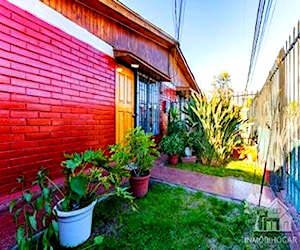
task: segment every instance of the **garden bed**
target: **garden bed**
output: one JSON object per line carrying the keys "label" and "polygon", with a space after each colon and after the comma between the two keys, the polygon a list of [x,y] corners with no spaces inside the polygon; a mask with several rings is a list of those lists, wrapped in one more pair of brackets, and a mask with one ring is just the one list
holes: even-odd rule
{"label": "garden bed", "polygon": [[219,167],[203,165],[199,163],[180,163],[177,165],[171,167],[188,170],[214,176],[223,177],[232,177],[244,181],[257,184],[261,184],[263,174],[263,170],[258,164],[245,160],[233,160],[224,166]]}
{"label": "garden bed", "polygon": [[[265,246],[261,242],[257,243],[250,243],[244,240],[253,237],[261,237],[263,233],[253,233],[256,215],[255,210],[240,203],[234,203],[207,196],[200,192],[193,193],[189,192],[182,188],[175,188],[168,185],[153,183],[147,196],[136,201],[139,208],[138,212],[135,212],[118,200],[113,198],[97,204],[94,214],[93,237],[100,235],[104,236],[103,243],[99,246],[92,247],[88,249],[229,249],[260,249]],[[92,238],[89,241],[76,249],[84,249],[94,243]],[[288,249],[287,245],[282,244],[276,245],[277,249]],[[266,249],[269,249],[270,245],[266,244]],[[279,233],[274,236],[278,237]]]}

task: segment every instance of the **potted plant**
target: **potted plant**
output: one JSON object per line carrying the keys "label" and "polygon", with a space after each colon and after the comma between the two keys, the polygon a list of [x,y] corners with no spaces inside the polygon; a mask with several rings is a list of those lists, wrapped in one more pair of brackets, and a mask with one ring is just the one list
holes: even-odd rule
{"label": "potted plant", "polygon": [[194,150],[194,144],[196,139],[197,141],[197,133],[195,132],[186,132],[184,135],[185,148],[184,151],[185,156],[183,156],[181,157],[181,161],[184,163],[192,162],[192,163],[196,162],[197,158],[197,157],[192,155],[192,153]]}
{"label": "potted plant", "polygon": [[[67,159],[61,163],[65,177],[64,193],[59,187],[58,189],[63,198],[57,204],[54,208],[54,212],[57,216],[58,220],[58,228],[60,244],[65,247],[74,247],[79,245],[88,239],[91,233],[92,217],[94,207],[99,197],[108,196],[115,194],[128,200],[132,203],[133,198],[126,189],[119,186],[123,177],[128,175],[125,169],[120,167],[114,169],[114,172],[107,171],[104,169],[111,169],[106,158],[101,150],[94,151],[88,150],[82,153],[64,154]],[[106,192],[99,193],[99,188],[103,186]],[[110,188],[112,192],[107,192]],[[99,167],[104,166],[104,168]]]}
{"label": "potted plant", "polygon": [[177,165],[178,163],[179,153],[183,151],[184,149],[184,142],[182,136],[174,133],[170,135],[164,135],[161,142],[160,141],[160,146],[163,151],[164,152],[169,155],[169,160],[172,165]]}
{"label": "potted plant", "polygon": [[156,145],[150,133],[145,133],[141,127],[137,127],[127,132],[122,142],[111,147],[112,156],[111,158],[117,166],[122,166],[126,165],[130,172],[130,177],[129,181],[132,193],[136,198],[142,197],[146,195],[148,191],[148,187],[150,176],[150,170],[153,166],[153,162],[158,156],[158,152],[155,147]]}

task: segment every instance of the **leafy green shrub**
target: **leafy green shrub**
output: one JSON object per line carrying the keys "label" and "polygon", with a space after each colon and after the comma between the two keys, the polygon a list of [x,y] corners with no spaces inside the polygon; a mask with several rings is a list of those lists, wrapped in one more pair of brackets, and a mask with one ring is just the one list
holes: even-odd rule
{"label": "leafy green shrub", "polygon": [[181,135],[175,134],[176,133],[169,135],[164,135],[161,142],[160,141],[160,146],[164,153],[171,155],[175,155],[181,153],[184,149],[184,141]]}
{"label": "leafy green shrub", "polygon": [[[41,243],[39,241],[35,244],[42,244],[45,249],[53,249],[52,243],[58,240],[58,226],[52,215],[51,203],[53,199],[53,189],[50,188],[46,177],[48,173],[46,169],[42,168],[38,173],[36,179],[32,184],[32,187],[38,185],[39,189],[37,192],[32,192],[30,188],[24,188],[24,177],[19,178],[16,180],[20,183],[22,190],[22,195],[20,199],[15,199],[10,202],[9,211],[14,214],[14,221],[17,226],[16,238],[18,249],[24,250],[30,249],[31,244],[34,242],[34,234],[37,233],[39,225],[45,228],[40,237],[42,241]],[[24,221],[19,224],[19,220]]]}
{"label": "leafy green shrub", "polygon": [[176,108],[171,108],[169,114],[169,120],[167,128],[167,134],[170,135],[174,134],[183,135],[186,131],[187,133],[187,127],[184,121],[182,120],[178,111]]}
{"label": "leafy green shrub", "polygon": [[158,152],[156,148],[155,149],[156,143],[155,145],[154,139],[151,138],[153,135],[149,133],[147,135],[144,131],[140,126],[128,131],[125,136],[123,140],[118,144],[114,145],[110,147],[112,154],[111,158],[114,162],[116,166],[125,166],[131,164],[135,166],[132,170],[135,176],[137,177],[146,175],[149,169],[153,168],[153,162],[158,156]]}
{"label": "leafy green shrub", "polygon": [[240,132],[248,125],[247,121],[241,118],[240,113],[240,107],[234,106],[233,102],[228,102],[228,100],[223,100],[214,95],[210,101],[195,94],[191,94],[193,98],[186,109],[185,112],[188,116],[187,124],[196,131],[199,133],[195,141],[197,151],[196,153],[202,164],[217,166],[224,164],[229,158],[233,148],[240,143]]}

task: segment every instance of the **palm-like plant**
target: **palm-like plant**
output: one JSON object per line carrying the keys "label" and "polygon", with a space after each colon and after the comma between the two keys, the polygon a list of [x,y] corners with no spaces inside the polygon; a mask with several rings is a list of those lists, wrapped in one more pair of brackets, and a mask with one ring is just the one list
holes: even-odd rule
{"label": "palm-like plant", "polygon": [[240,143],[240,132],[249,124],[240,115],[240,107],[234,106],[233,102],[228,102],[228,100],[223,100],[214,95],[211,100],[207,100],[193,93],[193,98],[186,110],[187,115],[189,116],[188,123],[194,127],[199,132],[199,138],[194,141],[198,146],[198,155],[203,164],[220,165],[224,163],[230,156],[233,147]]}

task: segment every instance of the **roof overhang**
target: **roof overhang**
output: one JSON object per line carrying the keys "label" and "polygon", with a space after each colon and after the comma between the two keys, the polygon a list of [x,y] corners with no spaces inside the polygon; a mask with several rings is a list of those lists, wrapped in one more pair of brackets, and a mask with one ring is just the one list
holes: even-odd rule
{"label": "roof overhang", "polygon": [[198,93],[195,90],[189,87],[180,86],[176,86],[176,90],[177,94],[181,95],[187,98],[188,97],[193,93]]}
{"label": "roof overhang", "polygon": [[154,79],[158,81],[165,81],[170,82],[171,80],[170,76],[167,75],[162,72],[145,61],[139,57],[126,50],[122,50],[114,49],[114,55],[117,61],[121,63],[124,63],[129,66],[134,64],[138,65],[138,71],[145,73]]}

